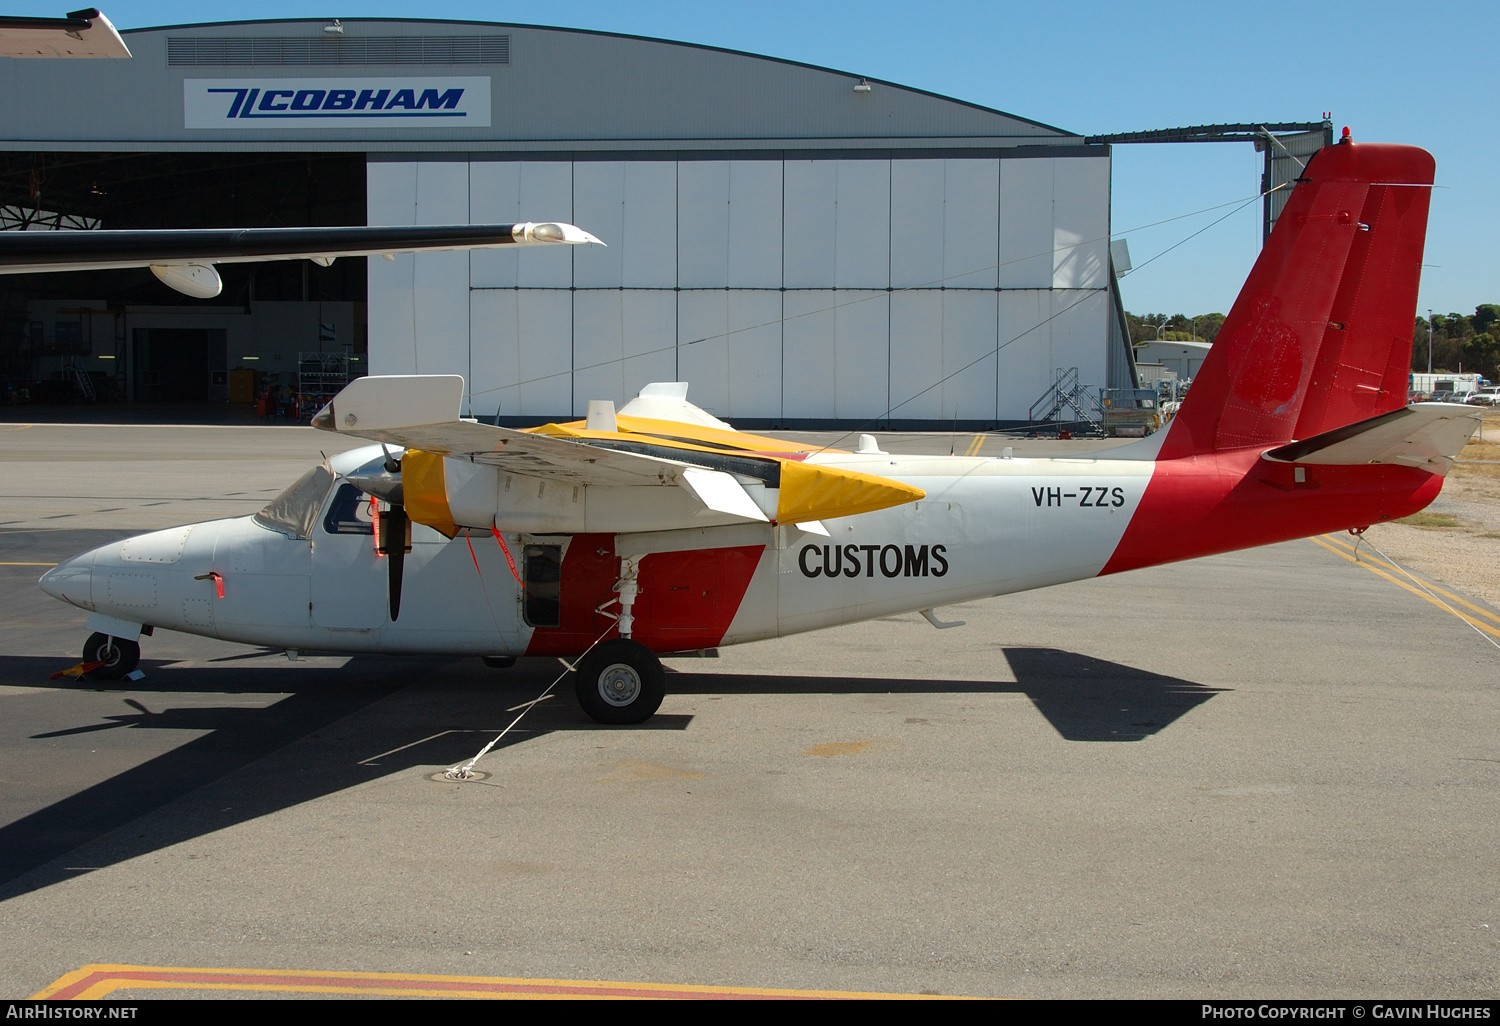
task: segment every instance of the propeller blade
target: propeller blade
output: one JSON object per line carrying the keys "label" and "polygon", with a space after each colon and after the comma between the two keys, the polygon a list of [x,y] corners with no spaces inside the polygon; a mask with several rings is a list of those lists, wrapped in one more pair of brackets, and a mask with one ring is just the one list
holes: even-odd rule
{"label": "propeller blade", "polygon": [[410,523],[403,505],[393,504],[380,518],[380,538],[378,551],[388,558],[388,597],[391,621],[397,621],[399,614],[405,555],[410,549]]}
{"label": "propeller blade", "polygon": [[399,617],[400,602],[404,567],[404,549],[398,545],[389,555],[388,571],[389,575],[388,586],[388,599],[391,619],[394,623]]}

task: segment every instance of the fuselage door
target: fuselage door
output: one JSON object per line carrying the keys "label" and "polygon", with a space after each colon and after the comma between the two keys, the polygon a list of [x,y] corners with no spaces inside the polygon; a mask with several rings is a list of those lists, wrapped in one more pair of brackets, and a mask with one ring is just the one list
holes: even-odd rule
{"label": "fuselage door", "polygon": [[340,481],[313,533],[311,587],[312,622],[316,626],[340,629],[371,629],[383,626],[388,620],[388,589],[386,560],[376,552],[371,500],[352,484]]}

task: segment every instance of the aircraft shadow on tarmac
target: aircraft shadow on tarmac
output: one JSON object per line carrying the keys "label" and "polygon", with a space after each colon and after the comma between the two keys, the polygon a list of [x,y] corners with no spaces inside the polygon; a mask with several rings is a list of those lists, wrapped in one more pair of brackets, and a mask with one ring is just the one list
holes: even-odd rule
{"label": "aircraft shadow on tarmac", "polygon": [[1016,682],[891,679],[676,673],[668,678],[668,692],[679,694],[831,694],[891,693],[895,694],[1024,693],[1065,740],[1087,742],[1133,742],[1151,736],[1223,690],[1061,650],[1033,648],[1003,648]]}
{"label": "aircraft shadow on tarmac", "polygon": [[[119,712],[33,736],[36,741],[125,729],[186,730],[201,736],[0,828],[0,901],[412,767],[462,764],[514,717],[513,706],[538,694],[558,672],[552,660],[523,660],[510,671],[485,670],[474,660],[444,661],[366,657],[335,666],[250,665],[232,658],[176,669],[145,661],[146,682],[61,682],[56,687],[121,694]],[[951,681],[674,672],[668,678],[668,694],[1025,694],[1065,740],[1087,742],[1137,742],[1159,731],[1218,693],[1219,689],[1051,648],[1005,648],[1016,681]],[[639,727],[603,727],[588,720],[574,704],[566,681],[558,698],[538,705],[496,750],[558,731],[687,729],[693,716],[660,714]],[[56,666],[55,660],[0,656],[0,681],[38,686]],[[246,772],[219,787],[212,803],[176,801],[243,768]],[[286,695],[264,708],[233,704],[233,695]],[[353,724],[342,721],[389,697],[386,708]],[[192,705],[176,709],[162,696],[194,695]],[[264,758],[304,737],[312,742],[268,760]],[[60,857],[85,845],[90,847],[69,860]],[[223,704],[203,703],[221,695]]]}

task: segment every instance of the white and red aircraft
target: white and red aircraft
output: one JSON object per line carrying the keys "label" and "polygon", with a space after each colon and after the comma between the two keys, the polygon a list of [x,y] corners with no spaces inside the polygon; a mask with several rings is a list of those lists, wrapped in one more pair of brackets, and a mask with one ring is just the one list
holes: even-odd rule
{"label": "white and red aircraft", "polygon": [[660,654],[728,645],[916,610],[941,627],[934,607],[1400,518],[1426,507],[1478,422],[1472,407],[1404,404],[1433,161],[1416,148],[1344,140],[1310,161],[1175,420],[1158,435],[1087,458],[1022,459],[886,455],[869,439],[855,452],[833,452],[739,432],[687,402],[685,384],[652,384],[617,412],[610,401],[590,403],[587,420],[515,431],[460,418],[463,379],[453,376],[368,377],[353,382],[316,416],[315,427],[382,443],[337,456],[309,472],[260,513],[139,536],[74,557],[43,576],[42,589],[92,614],[84,660],[103,663],[95,675],[120,676],[134,667],[146,625],[293,651],[478,654],[501,665],[523,654],[577,658],[576,691],[584,710],[603,723],[636,723],[653,715],[664,695]]}

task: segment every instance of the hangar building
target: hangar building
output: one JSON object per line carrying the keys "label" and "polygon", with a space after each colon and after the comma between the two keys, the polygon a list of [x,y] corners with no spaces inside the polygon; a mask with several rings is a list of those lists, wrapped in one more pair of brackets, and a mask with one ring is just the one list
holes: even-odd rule
{"label": "hangar building", "polygon": [[694,402],[743,426],[1016,424],[1065,371],[1096,387],[1129,387],[1134,377],[1109,259],[1110,149],[1073,133],[955,99],[828,69],[704,46],[586,31],[515,25],[394,20],[309,20],[176,26],[124,32],[133,60],[0,60],[0,221],[11,227],[180,227],[572,221],[603,239],[609,247],[445,254],[221,268],[227,286],[216,301],[186,300],[141,271],[0,278],[0,358],[7,381],[89,379],[99,390],[132,401],[227,398],[229,371],[249,366],[289,390],[315,394],[345,373],[459,372],[470,382],[469,413],[514,424],[583,414],[590,398],[629,399],[648,380],[688,380]]}

